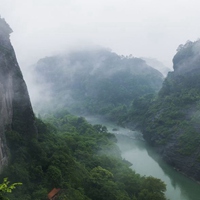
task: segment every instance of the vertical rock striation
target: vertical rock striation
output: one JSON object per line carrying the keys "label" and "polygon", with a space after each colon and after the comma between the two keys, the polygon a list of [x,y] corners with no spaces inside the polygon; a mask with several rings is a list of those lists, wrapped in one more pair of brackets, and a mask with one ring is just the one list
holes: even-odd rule
{"label": "vertical rock striation", "polygon": [[30,137],[36,134],[36,129],[34,123],[34,115],[30,101],[26,85],[16,59],[15,53],[10,41],[9,37],[12,30],[9,26],[4,19],[0,18],[0,170],[7,164],[8,160],[7,146],[5,136],[5,131],[13,130],[18,132],[24,136],[22,137]]}

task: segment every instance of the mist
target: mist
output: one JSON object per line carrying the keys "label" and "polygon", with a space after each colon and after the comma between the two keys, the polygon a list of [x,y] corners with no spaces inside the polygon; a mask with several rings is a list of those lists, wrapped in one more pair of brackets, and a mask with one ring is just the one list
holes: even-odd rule
{"label": "mist", "polygon": [[[169,69],[172,69],[172,60],[180,44],[184,44],[188,40],[194,41],[200,36],[200,26],[199,21],[200,15],[199,10],[200,2],[196,0],[189,1],[189,0],[182,1],[178,0],[164,2],[156,0],[149,1],[147,0],[134,1],[126,0],[122,2],[118,0],[96,1],[89,0],[83,1],[77,0],[73,1],[69,0],[60,0],[56,1],[50,0],[19,0],[0,0],[0,14],[8,23],[13,30],[11,37],[11,41],[16,53],[17,59],[21,68],[31,96],[31,100],[35,105],[44,104],[52,99],[51,89],[52,85],[46,82],[38,83],[42,78],[35,75],[34,67],[38,61],[42,58],[66,54],[75,50],[86,49],[90,49],[95,46],[100,46],[104,48],[108,48],[119,55],[138,57],[139,58],[146,58],[147,65],[152,65],[152,60],[156,59],[158,65],[166,67],[162,73],[166,76]],[[99,63],[96,63],[94,69],[98,68]],[[77,65],[73,70],[79,70]]]}
{"label": "mist", "polygon": [[70,49],[75,46],[94,45],[100,45],[111,49],[115,52],[119,54],[127,55],[131,54],[137,57],[147,57],[156,58],[168,67],[172,67],[172,58],[179,44],[185,43],[189,39],[193,41],[199,37],[200,28],[199,19],[200,15],[199,10],[200,2],[196,0],[186,0],[182,1],[178,0],[161,1],[157,0],[150,1],[146,0],[135,1],[129,0],[121,1],[117,0],[97,1],[88,0],[84,1],[78,0],[73,1],[69,0],[60,0],[56,1],[50,0],[0,0],[0,15],[5,18],[14,31],[11,37],[12,43],[15,49],[19,63],[23,71],[29,70],[29,66],[41,58],[46,56],[50,56],[62,51]]}

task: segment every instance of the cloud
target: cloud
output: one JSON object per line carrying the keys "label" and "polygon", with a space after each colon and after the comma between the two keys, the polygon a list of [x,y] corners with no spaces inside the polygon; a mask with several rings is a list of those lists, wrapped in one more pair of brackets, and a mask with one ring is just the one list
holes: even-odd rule
{"label": "cloud", "polygon": [[132,54],[138,57],[154,57],[171,67],[171,61],[178,45],[188,40],[196,40],[200,34],[200,26],[199,21],[200,15],[199,11],[200,3],[198,0],[171,0],[167,1],[157,0],[100,0],[42,0],[0,0],[0,13],[10,25],[14,31],[11,37],[20,65],[24,68],[38,60],[38,59],[47,55],[51,55],[63,50],[71,48],[73,45],[96,44],[107,47],[118,53],[127,55]]}

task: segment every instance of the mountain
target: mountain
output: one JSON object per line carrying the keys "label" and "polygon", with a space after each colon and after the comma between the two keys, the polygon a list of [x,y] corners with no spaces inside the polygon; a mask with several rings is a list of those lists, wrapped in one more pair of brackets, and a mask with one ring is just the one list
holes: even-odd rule
{"label": "mountain", "polygon": [[[98,114],[106,116],[110,118],[117,118],[122,114],[123,114],[134,98],[147,94],[157,92],[161,87],[164,78],[160,72],[147,65],[144,60],[137,58],[120,56],[110,50],[103,48],[93,48],[88,50],[83,50],[73,51],[65,55],[48,57],[39,60],[35,67],[35,74],[37,78],[35,82],[39,83],[40,88],[44,85],[48,85],[48,86],[44,93],[42,90],[43,97],[47,89],[49,96],[48,100],[51,99],[51,105],[56,108],[66,106],[71,111],[77,113],[83,113]],[[41,104],[40,105],[43,110],[47,103]]]}
{"label": "mountain", "polygon": [[189,41],[184,45],[180,45],[173,59],[173,72],[169,72],[158,95],[159,96],[148,96],[138,99],[133,102],[132,109],[129,116],[132,120],[138,123],[137,125],[143,132],[145,139],[158,150],[158,151],[167,162],[179,171],[199,181],[200,179],[200,40],[193,42]]}
{"label": "mountain", "polygon": [[0,152],[0,169],[8,163],[8,149],[6,141],[6,132],[12,131],[16,131],[20,133],[24,137],[30,137],[36,134],[34,113],[33,112],[30,101],[26,85],[16,59],[15,53],[10,41],[9,37],[12,30],[2,17],[0,20],[0,117],[1,115],[0,122],[0,147],[1,145]]}

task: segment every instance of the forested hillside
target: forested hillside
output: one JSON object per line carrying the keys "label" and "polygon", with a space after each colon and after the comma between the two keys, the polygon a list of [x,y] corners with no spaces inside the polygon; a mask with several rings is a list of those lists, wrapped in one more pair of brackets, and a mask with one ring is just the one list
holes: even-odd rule
{"label": "forested hillside", "polygon": [[20,182],[24,184],[16,189],[7,197],[13,200],[39,200],[46,199],[49,192],[54,188],[61,188],[62,190],[58,199],[67,200],[133,200],[142,200],[147,199],[152,200],[157,199],[162,200],[166,199],[164,195],[165,188],[165,184],[158,179],[151,177],[143,177],[131,170],[127,161],[121,159],[120,152],[116,144],[116,139],[114,135],[107,132],[106,126],[98,125],[89,125],[84,118],[72,116],[65,110],[47,118],[45,123],[38,119],[36,121],[36,126],[38,130],[38,137],[27,140],[20,132],[10,131],[6,133],[8,144],[10,148],[10,163],[1,176],[8,177],[11,182]]}
{"label": "forested hillside", "polygon": [[[161,73],[146,64],[144,60],[130,56],[128,57],[120,56],[106,49],[98,48],[88,50],[81,50],[72,52],[62,56],[47,57],[39,60],[35,67],[35,71],[37,79],[36,81],[41,87],[47,85],[49,86],[44,88],[45,91],[41,94],[44,95],[46,90],[50,91],[48,100],[50,99],[49,105],[53,108],[56,108],[66,106],[73,112],[80,114],[86,113],[103,115],[112,119],[113,120],[118,120],[125,115],[132,100],[145,94],[154,93],[160,89],[163,81],[163,77]],[[43,104],[39,103],[43,109],[39,108],[44,113],[44,108],[47,104],[47,101]],[[37,110],[39,102],[34,106]]]}
{"label": "forested hillside", "polygon": [[133,122],[143,133],[146,140],[154,146],[167,162],[178,170],[199,181],[200,179],[200,100],[200,42],[199,40],[195,42],[188,41],[185,45],[180,45],[173,59],[173,64],[174,71],[169,73],[163,84],[162,88],[157,95],[150,95],[134,100],[129,116],[129,120]]}

